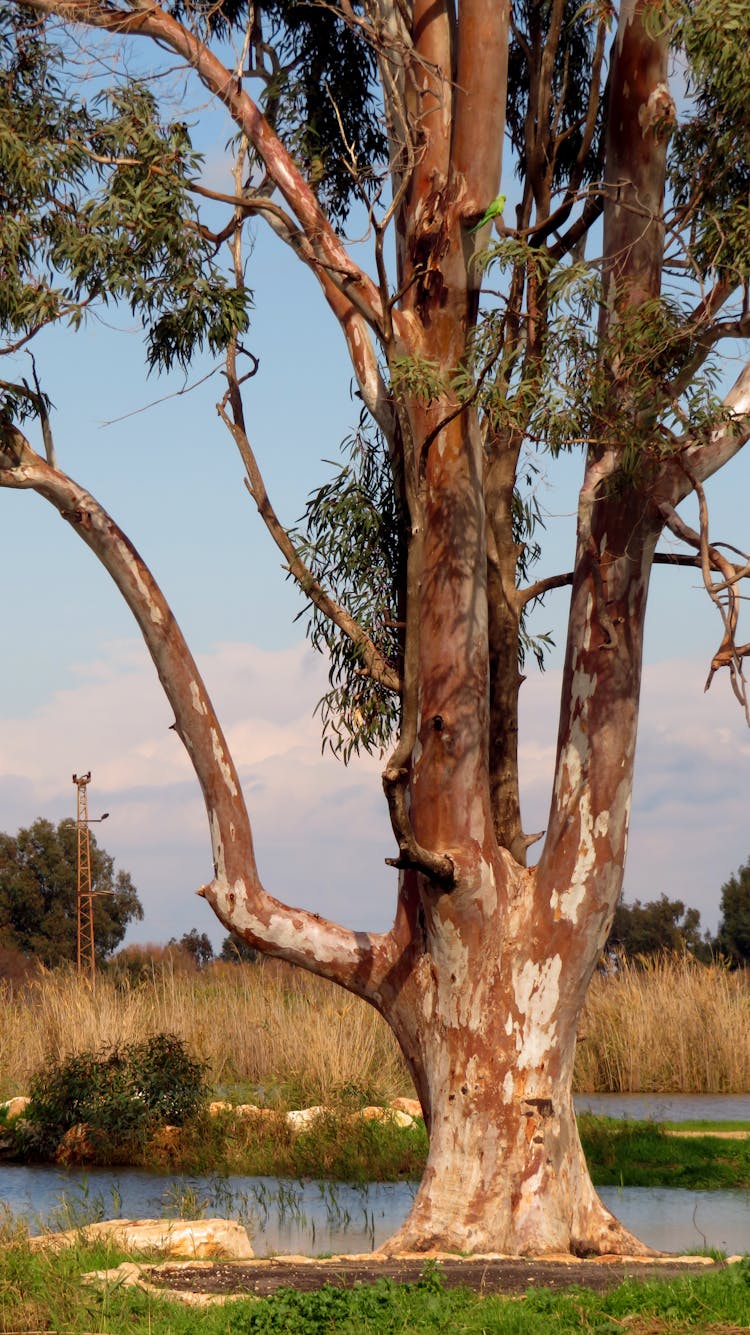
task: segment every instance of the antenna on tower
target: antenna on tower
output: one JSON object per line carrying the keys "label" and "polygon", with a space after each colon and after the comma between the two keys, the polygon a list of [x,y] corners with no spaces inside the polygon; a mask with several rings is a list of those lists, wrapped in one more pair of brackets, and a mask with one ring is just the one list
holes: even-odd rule
{"label": "antenna on tower", "polygon": [[107,820],[109,813],[105,812],[100,818],[88,818],[87,787],[91,780],[91,771],[83,775],[73,774],[72,779],[77,788],[77,973],[79,978],[88,976],[93,990],[95,983],[95,955],[93,903],[94,893],[92,885],[89,825]]}

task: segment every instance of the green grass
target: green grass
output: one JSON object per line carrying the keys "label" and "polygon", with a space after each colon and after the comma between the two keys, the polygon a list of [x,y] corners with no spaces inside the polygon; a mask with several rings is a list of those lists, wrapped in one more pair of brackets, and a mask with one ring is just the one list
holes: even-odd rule
{"label": "green grass", "polygon": [[683,1121],[665,1121],[658,1123],[666,1130],[700,1130],[706,1133],[728,1131],[741,1131],[750,1135],[750,1121],[731,1121],[690,1119]]}
{"label": "green grass", "polygon": [[[305,1131],[293,1134],[281,1112],[245,1122],[230,1112],[214,1117],[203,1115],[171,1134],[156,1133],[138,1145],[133,1141],[127,1161],[157,1171],[215,1175],[269,1176],[295,1179],[318,1178],[350,1182],[419,1180],[424,1168],[429,1145],[424,1125],[419,1118],[412,1127],[403,1128],[388,1122],[364,1121],[352,1116],[349,1105],[329,1110]],[[747,1124],[637,1122],[604,1118],[583,1112],[577,1119],[584,1150],[595,1185],[683,1187],[689,1189],[750,1188],[750,1139],[722,1139],[711,1132],[720,1129],[744,1129]],[[705,1134],[684,1138],[667,1134],[669,1128],[697,1130]]]}
{"label": "green grass", "polygon": [[547,1290],[530,1290],[524,1299],[482,1298],[468,1289],[445,1290],[439,1275],[428,1266],[420,1282],[400,1287],[387,1280],[345,1291],[328,1287],[308,1295],[285,1289],[271,1298],[197,1309],[114,1285],[105,1290],[81,1284],[81,1276],[88,1271],[116,1266],[123,1254],[106,1248],[75,1247],[58,1254],[32,1253],[20,1236],[0,1251],[0,1333],[64,1331],[69,1335],[95,1331],[106,1335],[243,1335],[349,1335],[459,1335],[464,1332],[504,1335],[564,1335],[568,1332],[591,1332],[600,1335],[626,1330],[632,1335],[695,1331],[707,1334],[750,1326],[750,1265],[746,1262],[714,1275],[694,1275],[671,1281],[627,1282],[604,1296],[579,1287],[555,1295]]}
{"label": "green grass", "polygon": [[681,1187],[689,1189],[711,1189],[750,1188],[750,1140],[724,1140],[708,1134],[684,1139],[667,1135],[663,1126],[652,1122],[618,1121],[582,1114],[578,1119],[580,1135],[593,1180],[596,1185]]}
{"label": "green grass", "polygon": [[[177,1156],[164,1165],[178,1170],[298,1178],[310,1177],[352,1182],[418,1180],[423,1170],[429,1143],[422,1121],[407,1129],[386,1123],[350,1120],[346,1112],[333,1110],[301,1134],[293,1135],[281,1115],[254,1123],[240,1123],[227,1114],[185,1138]],[[581,1138],[595,1185],[640,1186],[678,1186],[690,1189],[750,1188],[750,1140],[726,1140],[710,1135],[686,1138],[672,1137],[657,1123],[613,1120],[582,1113],[578,1120]]]}
{"label": "green grass", "polygon": [[318,1178],[350,1182],[418,1180],[423,1172],[428,1150],[428,1137],[421,1119],[410,1127],[400,1127],[394,1123],[352,1119],[346,1109],[327,1111],[306,1130],[295,1134],[287,1125],[282,1112],[259,1120],[243,1121],[226,1112],[212,1118],[207,1117],[184,1129],[174,1143],[163,1144],[157,1137],[144,1147],[142,1166],[174,1172],[268,1176],[299,1179]]}

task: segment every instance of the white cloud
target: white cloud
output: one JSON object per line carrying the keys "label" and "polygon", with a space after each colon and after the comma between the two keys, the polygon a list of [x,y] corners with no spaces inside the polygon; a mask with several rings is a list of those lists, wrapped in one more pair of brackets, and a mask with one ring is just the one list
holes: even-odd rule
{"label": "white cloud", "polygon": [[[201,795],[182,747],[170,725],[172,718],[146,653],[136,640],[108,644],[97,659],[76,672],[76,685],[59,691],[30,715],[0,720],[0,826],[9,832],[43,814],[54,820],[74,813],[73,770],[92,769],[91,812],[112,812],[101,839],[120,865],[131,871],[146,910],[146,919],[133,930],[133,939],[163,940],[198,925],[217,941],[223,936],[206,905],[191,894],[211,875],[210,848]],[[376,758],[357,759],[347,768],[321,752],[319,726],[311,711],[325,687],[324,663],[304,644],[272,653],[247,644],[222,643],[199,662],[228,736],[250,808],[261,874],[271,893],[361,928],[383,929],[392,915],[395,874],[383,865],[393,848]],[[750,734],[722,677],[703,695],[704,663],[685,661],[646,667],[626,891],[629,898],[651,899],[663,892],[700,908],[705,922],[715,925],[721,883],[748,856],[745,794],[750,756]],[[522,689],[521,758],[526,828],[538,830],[546,824],[555,748],[560,672],[531,677]]]}
{"label": "white cloud", "polygon": [[[108,809],[111,817],[100,836],[107,849],[134,877],[147,917],[131,931],[132,939],[164,940],[198,923],[218,941],[223,934],[205,904],[190,895],[211,876],[210,847],[202,798],[183,747],[170,726],[173,719],[147,655],[137,640],[106,645],[100,657],[76,673],[79,685],[59,691],[28,717],[0,719],[0,826],[11,831],[43,814],[54,820],[75,813],[72,771],[92,770],[89,804],[92,815]],[[311,713],[326,684],[323,662],[303,643],[274,653],[243,644],[221,644],[199,664],[226,732],[250,808],[261,875],[272,894],[359,926],[383,929],[391,917],[394,876],[383,863],[394,851],[378,777],[378,758],[364,757],[346,767],[321,750],[319,725]]]}
{"label": "white cloud", "polygon": [[[647,901],[664,893],[700,909],[704,925],[715,928],[718,918],[721,883],[750,855],[750,836],[747,832],[746,794],[750,769],[750,734],[724,672],[717,675],[708,694],[703,692],[707,669],[705,659],[661,661],[644,667],[631,825],[625,881],[625,898]],[[520,748],[525,825],[535,831],[546,825],[553,772],[561,673],[556,671],[532,678],[523,686]]]}

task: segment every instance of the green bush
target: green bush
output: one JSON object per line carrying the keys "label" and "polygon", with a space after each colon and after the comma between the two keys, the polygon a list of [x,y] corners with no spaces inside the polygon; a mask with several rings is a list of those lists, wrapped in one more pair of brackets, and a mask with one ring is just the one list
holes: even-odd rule
{"label": "green bush", "polygon": [[170,1034],[158,1034],[143,1042],[78,1054],[50,1064],[32,1078],[29,1103],[25,1113],[13,1126],[18,1152],[27,1157],[48,1158],[54,1154],[66,1133],[74,1126],[85,1125],[87,1139],[100,1162],[116,1159],[127,1161],[136,1145],[142,1145],[158,1128],[166,1124],[181,1126],[195,1118],[205,1107],[209,1095],[206,1064],[191,1057],[183,1041]]}

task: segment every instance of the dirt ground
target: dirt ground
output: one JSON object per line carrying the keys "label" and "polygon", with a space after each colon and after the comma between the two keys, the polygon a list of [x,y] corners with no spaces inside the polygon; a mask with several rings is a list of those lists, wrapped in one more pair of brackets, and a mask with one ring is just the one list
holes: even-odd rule
{"label": "dirt ground", "polygon": [[[284,1286],[310,1292],[328,1283],[345,1288],[387,1277],[401,1283],[417,1281],[429,1258],[374,1259],[370,1257],[341,1257],[312,1261],[306,1258],[282,1257],[276,1259],[235,1262],[208,1262],[164,1263],[147,1269],[149,1284],[175,1292],[223,1296],[249,1294],[264,1298]],[[481,1293],[523,1294],[531,1285],[555,1290],[579,1284],[602,1293],[627,1279],[669,1279],[693,1273],[710,1273],[722,1268],[725,1263],[671,1259],[648,1262],[640,1260],[543,1260],[491,1257],[466,1259],[446,1256],[435,1258],[446,1287],[467,1286]]]}

